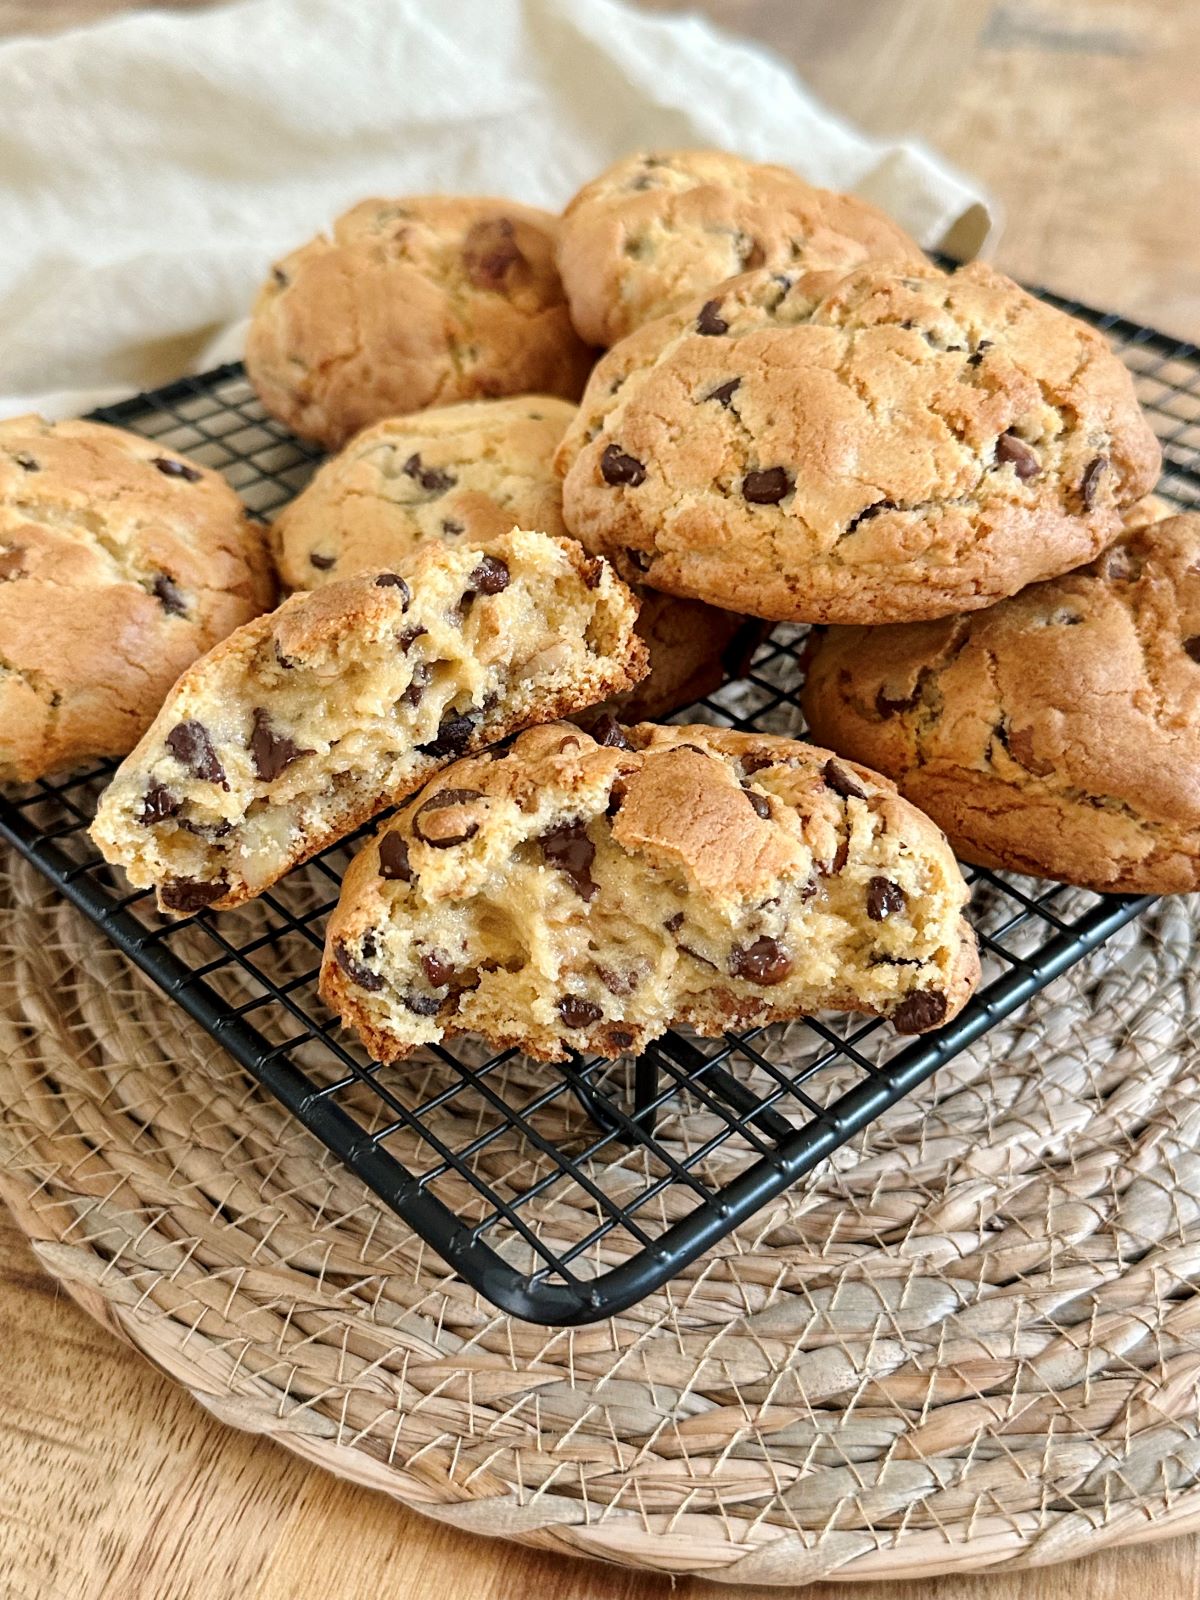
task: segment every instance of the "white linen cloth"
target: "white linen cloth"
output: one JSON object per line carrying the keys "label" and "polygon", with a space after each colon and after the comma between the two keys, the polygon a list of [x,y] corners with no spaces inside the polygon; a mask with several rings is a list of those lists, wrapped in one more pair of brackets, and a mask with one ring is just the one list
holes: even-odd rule
{"label": "white linen cloth", "polygon": [[818,105],[781,60],[694,17],[645,13],[613,0],[246,0],[212,10],[136,13],[60,36],[11,40],[0,56],[0,413],[34,409],[61,416],[238,352],[245,313],[271,259],[313,234],[359,197],[437,191],[506,195],[557,210],[597,170],[634,148],[714,145],[789,165],[819,184],[853,191],[881,205],[930,248],[955,231],[956,254],[972,255],[984,244],[993,215],[980,192],[929,152],[911,144],[870,142]]}

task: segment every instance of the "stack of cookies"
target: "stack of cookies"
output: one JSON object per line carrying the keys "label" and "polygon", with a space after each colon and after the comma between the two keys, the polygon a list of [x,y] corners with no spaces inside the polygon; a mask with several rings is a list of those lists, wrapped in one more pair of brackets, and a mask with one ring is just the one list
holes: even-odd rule
{"label": "stack of cookies", "polygon": [[[1200,793],[1192,794],[1200,694],[1200,518],[1164,518],[1150,499],[1160,456],[1125,369],[1100,336],[980,265],[942,273],[895,224],[859,200],[814,189],[791,172],[705,151],[629,157],[585,187],[559,217],[508,202],[440,197],[364,202],[273,269],[254,310],[246,368],[268,412],[333,455],[266,534],[205,469],[108,429],[20,421],[0,443],[0,605],[13,604],[0,708],[0,773],[28,779],[72,760],[131,751],[102,800],[92,832],[106,856],[174,913],[234,907],[383,810],[399,807],[350,865],[327,938],[322,993],[383,1060],[464,1031],[553,1060],[569,1049],[631,1053],[677,1022],[711,1034],[836,1008],[887,1016],[900,1031],[923,1032],[953,1019],[979,978],[955,856],[1106,889],[1192,889],[1200,856]],[[759,639],[777,622],[811,624],[805,714],[822,745],[658,720],[742,671]],[[267,553],[288,599],[271,612]]]}

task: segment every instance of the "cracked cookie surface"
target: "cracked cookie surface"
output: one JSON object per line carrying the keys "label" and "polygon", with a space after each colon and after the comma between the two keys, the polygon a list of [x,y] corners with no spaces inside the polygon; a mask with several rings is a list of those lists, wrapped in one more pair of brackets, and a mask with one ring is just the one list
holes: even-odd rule
{"label": "cracked cookie surface", "polygon": [[1056,878],[1103,891],[1157,893],[1200,889],[1200,514],[1186,514],[1133,529],[1089,566],[967,617],[877,629],[830,628],[816,644],[802,698],[815,738],[894,777],[903,792],[942,826],[962,856],[985,865]]}
{"label": "cracked cookie surface", "polygon": [[558,454],[567,526],[588,548],[607,555],[630,580],[778,620],[868,623],[929,618],[980,607],[1092,558],[1120,532],[1123,510],[1154,487],[1161,450],[1137,403],[1131,376],[1100,335],[977,264],[947,276],[931,266],[867,265],[845,275],[815,273],[794,282],[762,270],[733,280],[704,301],[639,329],[600,360]]}
{"label": "cracked cookie surface", "polygon": [[177,676],[212,645],[273,602],[273,583],[263,530],[249,519],[240,500],[221,476],[157,442],[94,422],[49,422],[27,415],[0,422],[0,780],[28,781],[95,757],[124,755],[137,743]]}
{"label": "cracked cookie surface", "polygon": [[578,711],[626,688],[645,671],[645,650],[633,632],[637,602],[608,566],[569,540],[517,530],[483,545],[428,545],[396,570],[363,574],[287,600],[275,611],[241,628],[186,672],[103,796],[91,832],[106,859],[123,867],[136,887],[156,887],[160,908],[179,913],[238,905],[417,786],[442,765],[534,722]]}
{"label": "cracked cookie surface", "polygon": [[716,149],[636,154],[621,160],[584,187],[564,209],[559,242],[559,265],[576,329],[591,344],[607,346],[728,278],[758,267],[791,272],[851,267],[867,259],[925,260],[916,242],[875,207],[854,197],[816,188],[785,167],[752,163]]}
{"label": "cracked cookie surface", "polygon": [[468,1031],[547,1060],[562,1059],[569,1049],[611,1055],[635,1052],[677,1022],[709,1035],[832,1009],[884,1014],[903,1032],[925,1032],[956,1015],[979,978],[974,936],[962,915],[968,892],[944,837],[885,780],[802,742],[698,726],[621,728],[612,722],[593,738],[564,723],[532,729],[503,750],[454,764],[412,798],[351,863],[329,928],[321,978],[323,995],[380,1061],[402,1057],[418,1046]]}
{"label": "cracked cookie surface", "polygon": [[[554,454],[576,407],[553,397],[525,396],[506,400],[477,401],[386,420],[358,435],[341,453],[324,464],[301,494],[281,511],[271,528],[279,574],[290,589],[313,589],[359,571],[384,568],[407,559],[428,540],[488,539],[520,525],[552,534],[563,534],[561,483],[554,467]],[[618,701],[623,716],[633,720],[663,716],[702,697],[745,668],[762,631],[741,616],[698,602],[640,589],[637,631],[650,651],[650,672]]]}
{"label": "cracked cookie surface", "polygon": [[577,399],[594,356],[572,328],[554,258],[559,219],[548,213],[506,200],[437,196],[362,201],[335,221],[331,236],[320,235],[276,264],[257,297],[247,338],[246,370],[266,409],[302,437],[335,449],[363,427],[393,415],[475,398],[539,392]]}

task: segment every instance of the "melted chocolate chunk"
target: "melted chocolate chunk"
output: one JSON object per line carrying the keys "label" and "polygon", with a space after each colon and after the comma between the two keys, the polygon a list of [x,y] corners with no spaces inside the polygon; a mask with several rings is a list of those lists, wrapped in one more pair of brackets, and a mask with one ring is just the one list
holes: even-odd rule
{"label": "melted chocolate chunk", "polygon": [[422,817],[431,812],[448,809],[484,798],[480,792],[466,789],[448,789],[437,792],[420,806],[413,817],[413,830],[417,838],[432,848],[443,849],[461,844],[473,838],[479,829],[479,822],[473,819],[469,821],[463,831],[457,834],[441,837],[431,837],[422,829]]}
{"label": "melted chocolate chunk", "polygon": [[703,397],[705,401],[716,401],[724,408],[729,409],[732,397],[738,390],[742,380],[738,378],[734,378],[719,385],[710,391]]}
{"label": "melted chocolate chunk", "polygon": [[603,1012],[600,1006],[580,996],[568,994],[560,997],[557,1003],[557,1009],[564,1025],[573,1029],[580,1029],[592,1026],[602,1019]]}
{"label": "melted chocolate chunk", "polygon": [[0,580],[8,580],[22,573],[23,569],[24,547],[15,546],[0,553]]}
{"label": "melted chocolate chunk", "polygon": [[203,474],[198,469],[184,462],[166,457],[153,458],[153,464],[163,475],[182,479],[189,482],[199,482]]}
{"label": "melted chocolate chunk", "polygon": [[162,784],[154,784],[146,791],[138,818],[139,823],[145,826],[153,825],[175,816],[181,808],[182,800]]}
{"label": "melted chocolate chunk", "polygon": [[218,840],[225,837],[233,831],[233,824],[227,820],[203,823],[194,821],[181,817],[178,824],[180,828],[194,835],[209,841]]}
{"label": "melted chocolate chunk", "polygon": [[841,872],[847,863],[849,851],[849,843],[847,835],[841,835],[833,858],[824,870],[827,875],[835,875]]}
{"label": "melted chocolate chunk", "polygon": [[627,786],[623,779],[617,778],[612,785],[606,807],[606,815],[610,820],[617,815],[626,796]]}
{"label": "melted chocolate chunk", "polygon": [[851,798],[866,799],[868,794],[857,778],[832,759],[825,763],[821,773],[828,787],[841,797],[847,799]]}
{"label": "melted chocolate chunk", "polygon": [[35,459],[26,453],[22,452],[16,454],[13,458],[16,464],[23,470],[27,472],[35,472],[41,470],[40,465]]}
{"label": "melted chocolate chunk", "polygon": [[860,525],[884,512],[897,509],[895,502],[885,498],[871,504],[867,506],[849,521],[845,531],[846,535],[852,534]]}
{"label": "melted chocolate chunk", "polygon": [[749,776],[759,771],[777,764],[779,758],[774,754],[768,751],[756,751],[748,753],[742,757],[741,762],[743,773]]}
{"label": "melted chocolate chunk", "polygon": [[793,482],[789,473],[781,466],[747,472],[742,481],[742,496],[748,503],[759,505],[774,505],[782,501],[792,490]]}
{"label": "melted chocolate chunk", "polygon": [[580,820],[554,829],[542,835],[538,841],[547,860],[554,864],[569,878],[577,892],[587,902],[591,902],[599,887],[592,879],[590,870],[595,856],[595,846],[587,835],[584,822]]}
{"label": "melted chocolate chunk", "polygon": [[906,908],[906,895],[898,884],[882,876],[874,876],[869,880],[867,898],[867,916],[875,922],[883,922],[891,916],[902,914]]}
{"label": "melted chocolate chunk", "polygon": [[180,616],[186,615],[187,609],[183,593],[168,575],[161,573],[156,576],[152,587],[153,593],[168,614]]}
{"label": "melted chocolate chunk", "polygon": [[636,992],[642,976],[637,971],[619,972],[596,963],[593,968],[603,984],[610,993],[620,997],[626,997]]}
{"label": "melted chocolate chunk", "polygon": [[747,799],[760,819],[769,820],[771,816],[771,807],[766,797],[742,785]]}
{"label": "melted chocolate chunk", "polygon": [[1018,729],[1008,729],[1005,742],[1008,752],[1019,765],[1035,776],[1048,776],[1055,771],[1054,764],[1037,755],[1034,748],[1034,736],[1032,728],[1026,727]]}
{"label": "melted chocolate chunk", "polygon": [[415,709],[419,704],[425,689],[431,680],[432,670],[428,663],[418,662],[413,669],[412,677],[408,686],[401,697],[404,703]]}
{"label": "melted chocolate chunk", "polygon": [[610,713],[605,712],[596,719],[591,731],[592,738],[598,745],[628,750],[632,748],[621,725]]}
{"label": "melted chocolate chunk", "polygon": [[875,699],[875,708],[877,713],[883,720],[915,708],[921,699],[922,691],[922,680],[927,670],[923,668],[917,684],[909,696],[898,698],[889,697],[883,688],[878,689]]}
{"label": "melted chocolate chunk", "polygon": [[434,988],[441,988],[449,985],[454,975],[454,966],[442,952],[434,950],[422,953],[420,957],[421,966],[430,985]]}
{"label": "melted chocolate chunk", "polygon": [[1011,464],[1018,479],[1022,481],[1027,481],[1038,476],[1042,470],[1039,457],[1027,443],[1011,432],[1005,432],[998,437],[995,453],[995,458],[998,465]]}
{"label": "melted chocolate chunk", "polygon": [[385,880],[409,883],[413,882],[413,873],[410,863],[407,843],[397,833],[389,832],[381,839],[379,847],[380,877]]}
{"label": "melted chocolate chunk", "polygon": [[1189,637],[1183,641],[1183,649],[1192,660],[1200,665],[1200,635]]}
{"label": "melted chocolate chunk", "polygon": [[668,931],[673,933],[677,931],[684,921],[684,911],[678,911],[663,921],[663,927]]}
{"label": "melted chocolate chunk", "polygon": [[525,263],[525,258],[516,241],[513,222],[507,217],[482,219],[473,224],[466,234],[462,253],[465,272],[473,286],[485,291],[504,292],[508,275],[514,267]]}
{"label": "melted chocolate chunk", "polygon": [[475,590],[485,595],[494,595],[502,592],[508,587],[510,580],[510,572],[506,562],[496,557],[487,554],[476,568],[471,572],[469,580]]}
{"label": "melted chocolate chunk", "polygon": [[228,787],[225,772],[217,756],[207,729],[199,721],[192,719],[177,724],[166,737],[165,744],[177,760],[199,780],[219,784],[224,788]]}
{"label": "melted chocolate chunk", "polygon": [[259,780],[268,783],[273,782],[298,758],[313,753],[312,749],[299,747],[291,738],[273,732],[266,709],[259,707],[254,709],[250,749],[254,767]]}
{"label": "melted chocolate chunk", "polygon": [[406,1009],[416,1015],[429,1017],[437,1014],[443,1002],[433,995],[422,995],[414,992],[402,996],[402,1002]]}
{"label": "melted chocolate chunk", "polygon": [[374,581],[374,586],[384,588],[396,588],[401,591],[403,610],[407,610],[412,598],[409,586],[402,576],[394,573],[386,572],[378,574]]}
{"label": "melted chocolate chunk", "polygon": [[223,877],[209,881],[185,879],[170,880],[160,887],[158,894],[161,904],[167,909],[189,914],[205,909],[226,894],[229,888],[228,880]]}
{"label": "melted chocolate chunk", "polygon": [[696,321],[696,331],[702,335],[717,336],[725,334],[730,324],[720,315],[721,303],[719,299],[710,299],[702,307]]}
{"label": "melted chocolate chunk", "polygon": [[443,714],[436,738],[428,743],[417,747],[421,753],[439,758],[462,755],[470,742],[478,719],[478,714],[464,714],[449,710]]}
{"label": "melted chocolate chunk", "polygon": [[1091,461],[1086,468],[1081,479],[1080,492],[1083,504],[1087,511],[1093,509],[1098,491],[1100,479],[1109,466],[1108,458],[1099,455]]}
{"label": "melted chocolate chunk", "polygon": [[645,465],[633,456],[623,452],[616,444],[610,444],[605,449],[600,460],[600,470],[605,482],[613,486],[626,486],[635,487],[644,482],[646,475]]}
{"label": "melted chocolate chunk", "polygon": [[[333,953],[337,964],[356,985],[370,992],[378,992],[384,988],[384,978],[366,966],[351,951],[345,941],[337,940],[334,945]],[[368,954],[366,939],[363,943],[363,956]],[[374,946],[372,941],[370,953],[374,952]]]}
{"label": "melted chocolate chunk", "polygon": [[279,265],[272,268],[272,279],[276,286],[281,289],[288,287],[290,281],[287,275]]}
{"label": "melted chocolate chunk", "polygon": [[785,980],[792,972],[794,965],[793,958],[775,938],[763,935],[746,947],[734,947],[730,956],[730,971],[733,976],[765,986],[772,986]]}
{"label": "melted chocolate chunk", "polygon": [[902,1001],[891,1014],[891,1021],[898,1032],[909,1034],[923,1033],[939,1025],[944,1019],[948,1008],[946,996],[937,990],[915,992]]}
{"label": "melted chocolate chunk", "polygon": [[689,945],[679,942],[676,947],[681,953],[685,954],[700,964],[713,970],[717,970],[716,965]]}
{"label": "melted chocolate chunk", "polygon": [[634,1034],[626,1029],[614,1029],[609,1030],[609,1042],[611,1046],[622,1051],[630,1049],[634,1042]]}
{"label": "melted chocolate chunk", "polygon": [[418,625],[404,629],[399,635],[397,641],[402,652],[407,654],[416,639],[426,634],[428,630],[423,626]]}
{"label": "melted chocolate chunk", "polygon": [[332,569],[336,563],[336,556],[326,556],[313,550],[309,556],[310,564],[318,570],[326,571]]}
{"label": "melted chocolate chunk", "polygon": [[441,526],[443,534],[449,537],[461,535],[464,531],[464,525],[459,521],[452,519],[443,519]]}
{"label": "melted chocolate chunk", "polygon": [[441,494],[453,487],[457,481],[455,477],[442,469],[424,467],[419,453],[415,453],[403,464],[402,472],[411,478],[430,494]]}

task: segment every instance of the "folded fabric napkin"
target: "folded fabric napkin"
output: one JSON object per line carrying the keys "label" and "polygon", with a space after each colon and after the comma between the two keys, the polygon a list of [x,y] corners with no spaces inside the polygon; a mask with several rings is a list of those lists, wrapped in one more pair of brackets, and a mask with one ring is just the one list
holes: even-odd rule
{"label": "folded fabric napkin", "polygon": [[364,195],[440,191],[506,195],[557,209],[597,170],[633,148],[714,145],[787,164],[819,184],[854,191],[885,208],[929,248],[952,240],[961,257],[977,253],[992,226],[988,202],[967,181],[915,144],[868,141],[818,105],[782,62],[694,17],[651,15],[610,0],[244,0],[240,4],[184,13],[142,12],[57,37],[13,40],[0,49],[0,408],[67,414],[238,351],[238,326],[270,261]]}

